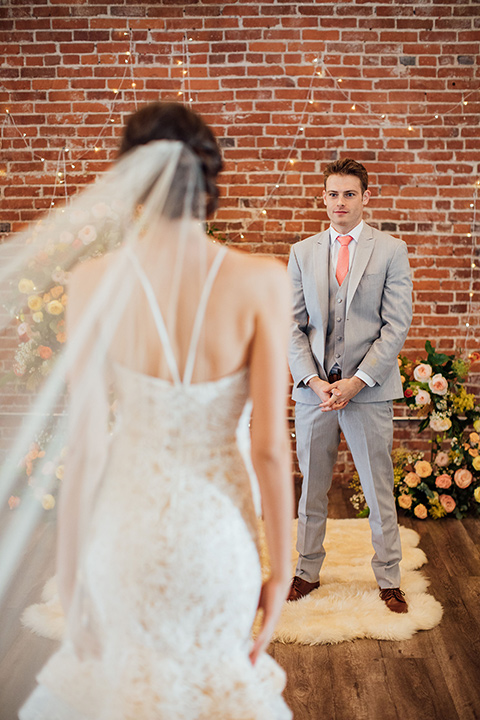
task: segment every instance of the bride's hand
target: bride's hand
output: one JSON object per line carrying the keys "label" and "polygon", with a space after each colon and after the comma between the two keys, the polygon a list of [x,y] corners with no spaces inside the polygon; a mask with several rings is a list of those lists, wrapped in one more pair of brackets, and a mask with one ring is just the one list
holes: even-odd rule
{"label": "bride's hand", "polygon": [[265,651],[269,644],[288,593],[289,581],[280,582],[271,578],[262,585],[262,587],[257,608],[263,610],[263,615],[260,630],[255,640],[249,656],[253,666],[261,653]]}

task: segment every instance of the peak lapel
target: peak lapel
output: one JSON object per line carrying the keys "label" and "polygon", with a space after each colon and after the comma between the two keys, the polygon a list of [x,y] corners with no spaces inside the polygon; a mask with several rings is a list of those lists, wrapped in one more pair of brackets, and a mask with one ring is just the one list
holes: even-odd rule
{"label": "peak lapel", "polygon": [[347,311],[365,270],[375,245],[375,240],[373,236],[372,229],[365,223],[359,238],[350,275],[347,296],[346,307]]}

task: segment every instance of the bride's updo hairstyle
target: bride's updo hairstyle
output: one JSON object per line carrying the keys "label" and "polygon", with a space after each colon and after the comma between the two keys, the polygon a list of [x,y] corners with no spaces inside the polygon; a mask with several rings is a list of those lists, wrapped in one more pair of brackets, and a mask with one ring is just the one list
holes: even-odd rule
{"label": "bride's updo hairstyle", "polygon": [[[199,158],[204,190],[206,196],[205,209],[206,215],[212,214],[218,206],[219,191],[216,181],[217,176],[223,167],[223,163],[219,146],[213,132],[199,115],[181,104],[172,102],[154,102],[143,107],[129,117],[126,125],[118,154],[121,156],[136,147],[157,140],[167,140],[180,141]],[[174,185],[176,198],[171,198],[169,216],[174,217],[181,215],[182,197],[187,189],[181,177],[177,177]]]}

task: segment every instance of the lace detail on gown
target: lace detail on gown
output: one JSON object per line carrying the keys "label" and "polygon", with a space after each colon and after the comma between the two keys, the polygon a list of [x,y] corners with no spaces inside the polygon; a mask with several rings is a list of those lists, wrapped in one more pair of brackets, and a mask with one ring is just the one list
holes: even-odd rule
{"label": "lace detail on gown", "polygon": [[98,650],[83,659],[77,657],[67,633],[61,647],[38,675],[39,686],[20,713],[21,720],[273,720],[287,720],[292,717],[281,696],[285,681],[284,673],[266,653],[252,666],[249,659],[250,635],[261,584],[261,573],[257,547],[256,522],[250,480],[236,442],[237,425],[248,397],[248,375],[245,369],[214,382],[194,384],[171,383],[114,365],[119,411],[109,461],[95,508],[81,576],[94,611]]}

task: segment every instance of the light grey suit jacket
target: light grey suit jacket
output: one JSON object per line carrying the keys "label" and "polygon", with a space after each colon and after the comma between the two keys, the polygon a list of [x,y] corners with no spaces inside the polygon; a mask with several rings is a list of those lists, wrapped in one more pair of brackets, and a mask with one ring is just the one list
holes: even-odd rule
{"label": "light grey suit jacket", "polygon": [[[402,241],[364,224],[358,243],[350,272],[346,303],[345,348],[342,371],[343,377],[352,377],[358,368],[368,374],[376,383],[374,387],[365,386],[351,401],[356,402],[374,402],[394,399],[403,395],[397,357],[405,341],[412,319],[412,283],[406,244]],[[288,267],[293,286],[294,318],[289,351],[289,363],[294,382],[293,399],[302,403],[318,404],[318,396],[302,382],[308,375],[317,374],[325,380],[324,360],[329,308],[329,266],[330,248],[329,229],[292,245]]]}

